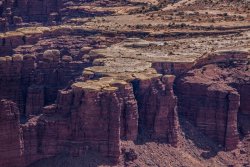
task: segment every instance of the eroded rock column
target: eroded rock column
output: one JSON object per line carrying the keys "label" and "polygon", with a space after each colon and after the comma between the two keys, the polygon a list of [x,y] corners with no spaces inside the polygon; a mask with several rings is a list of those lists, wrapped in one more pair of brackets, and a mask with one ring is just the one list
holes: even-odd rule
{"label": "eroded rock column", "polygon": [[2,143],[0,146],[0,166],[7,167],[16,167],[21,166],[23,165],[22,158],[23,152],[24,150],[23,146],[22,131],[20,127],[19,114],[19,112],[16,104],[10,101],[5,100],[1,100],[0,103],[0,143]]}
{"label": "eroded rock column", "polygon": [[135,91],[136,98],[138,103],[139,115],[139,129],[140,137],[146,139],[146,138],[172,143],[170,144],[176,145],[177,141],[177,114],[175,109],[176,105],[176,98],[174,95],[172,87],[173,86],[174,76],[163,76],[162,79],[160,74],[158,76],[151,78],[141,80],[137,80],[133,82]]}

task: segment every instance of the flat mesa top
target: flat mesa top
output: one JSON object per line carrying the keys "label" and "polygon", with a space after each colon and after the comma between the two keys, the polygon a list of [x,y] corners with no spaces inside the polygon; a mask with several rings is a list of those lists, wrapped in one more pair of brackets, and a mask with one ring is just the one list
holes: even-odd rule
{"label": "flat mesa top", "polygon": [[106,58],[125,58],[145,61],[150,62],[192,62],[198,59],[206,53],[210,53],[215,51],[226,50],[230,51],[231,50],[235,50],[250,49],[250,41],[249,32],[245,32],[238,35],[223,35],[216,37],[199,37],[195,38],[181,39],[166,41],[148,41],[140,39],[134,38],[126,40],[118,44],[113,45],[110,47],[105,49],[95,50],[94,53],[101,55]]}
{"label": "flat mesa top", "polygon": [[148,70],[152,67],[152,63],[173,63],[188,64],[192,64],[212,53],[225,52],[240,51],[249,52],[250,48],[250,41],[249,32],[245,32],[240,34],[227,35],[223,35],[215,37],[199,37],[193,38],[172,40],[166,41],[149,41],[137,38],[130,38],[120,43],[116,44],[104,49],[93,50],[90,54],[90,56],[94,61],[94,66],[86,69],[86,71],[91,71],[95,73],[125,73],[144,72]]}

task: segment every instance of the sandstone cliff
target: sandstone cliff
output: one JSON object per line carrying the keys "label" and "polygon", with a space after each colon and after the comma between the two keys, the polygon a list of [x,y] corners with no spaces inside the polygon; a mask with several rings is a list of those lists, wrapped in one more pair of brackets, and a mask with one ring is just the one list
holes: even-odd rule
{"label": "sandstone cliff", "polygon": [[[178,96],[178,111],[195,124],[200,130],[223,146],[228,150],[235,149],[239,141],[238,127],[240,128],[246,133],[246,127],[244,119],[241,117],[247,117],[247,113],[244,113],[246,105],[244,101],[248,98],[249,95],[245,96],[249,82],[249,74],[248,65],[219,64],[217,65],[207,65],[198,69],[193,70],[182,76],[176,81],[176,92]],[[240,88],[245,89],[244,94]]]}
{"label": "sandstone cliff", "polygon": [[0,142],[2,143],[0,146],[0,165],[3,166],[11,166],[15,167],[20,165],[18,164],[22,164],[22,159],[24,148],[23,141],[22,130],[20,127],[19,113],[18,108],[15,103],[5,100],[1,100],[0,103],[0,127],[1,131]]}

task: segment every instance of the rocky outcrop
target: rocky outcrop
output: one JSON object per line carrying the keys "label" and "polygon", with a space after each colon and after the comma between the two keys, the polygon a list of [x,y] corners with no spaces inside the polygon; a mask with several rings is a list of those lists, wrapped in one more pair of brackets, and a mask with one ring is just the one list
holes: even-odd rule
{"label": "rocky outcrop", "polygon": [[1,142],[0,149],[0,166],[8,167],[12,167],[19,166],[19,164],[22,164],[22,157],[24,149],[23,146],[22,129],[20,128],[19,113],[18,108],[15,103],[5,100],[1,100],[0,103],[0,144]]}
{"label": "rocky outcrop", "polygon": [[27,116],[40,114],[42,112],[42,108],[46,105],[54,103],[57,96],[57,91],[70,85],[70,83],[76,78],[81,75],[83,69],[85,65],[83,62],[77,61],[66,61],[62,59],[58,50],[55,50],[57,57],[56,59],[53,58],[54,54],[49,54],[41,58],[37,55],[38,56],[28,55],[24,55],[18,54],[11,57],[10,56],[0,57],[0,77],[1,75],[0,84],[0,88],[1,92],[0,97],[2,99],[7,99],[11,100],[17,104],[22,114]]}
{"label": "rocky outcrop", "polygon": [[51,50],[56,52],[57,53],[52,53],[46,56],[46,50],[43,55],[42,61],[38,60],[37,67],[34,72],[33,83],[34,84],[43,87],[40,93],[44,93],[44,96],[42,100],[44,99],[44,104],[46,105],[54,103],[57,95],[57,91],[68,86],[70,82],[72,82],[77,76],[81,75],[81,72],[84,66],[83,62],[69,62],[61,61],[60,52],[57,50]]}
{"label": "rocky outcrop", "polygon": [[[207,65],[201,68],[193,70],[182,76],[176,81],[176,92],[178,96],[178,111],[197,126],[200,130],[215,141],[224,146],[228,150],[235,149],[239,140],[238,129],[238,125],[241,119],[238,118],[238,114],[242,114],[249,105],[244,102],[248,97],[245,97],[243,92],[239,88],[245,89],[249,82],[249,74],[248,65],[236,64]],[[239,126],[245,127],[244,123]]]}
{"label": "rocky outcrop", "polygon": [[15,55],[12,57],[8,57],[8,56],[0,58],[0,71],[1,69],[0,78],[0,88],[1,92],[0,97],[2,99],[8,99],[13,101],[18,104],[18,106],[22,114],[24,112],[25,100],[25,91],[29,85],[30,79],[32,76],[32,72],[34,69],[34,57],[31,56]]}
{"label": "rocky outcrop", "polygon": [[16,9],[24,18],[27,17],[29,21],[35,20],[36,21],[47,21],[48,15],[53,12],[59,12],[59,10],[62,4],[62,1],[60,0],[55,0],[49,1],[45,0],[43,1],[35,0],[37,1],[23,0],[19,0],[16,5]]}
{"label": "rocky outcrop", "polygon": [[137,102],[135,98],[134,92],[132,84],[124,82],[114,82],[112,85],[118,88],[118,92],[117,94],[120,105],[121,110],[120,119],[120,138],[124,140],[130,140],[134,141],[137,139],[138,131],[138,116],[139,118],[138,111],[138,106]]}
{"label": "rocky outcrop", "polygon": [[24,166],[36,161],[37,160],[54,156],[60,153],[65,153],[67,142],[70,138],[69,139],[70,133],[70,127],[69,129],[70,122],[66,119],[58,115],[51,116],[57,111],[51,106],[44,109],[45,110],[50,110],[50,112],[54,109],[54,112],[40,116],[32,117],[28,122],[21,126],[23,131],[24,150],[23,157]]}
{"label": "rocky outcrop", "polygon": [[115,87],[112,87],[101,90],[94,90],[90,88],[85,88],[81,86],[81,83],[76,83],[78,84],[73,85],[73,90],[76,98],[74,100],[72,105],[79,106],[73,114],[72,112],[72,130],[73,140],[79,141],[79,145],[82,141],[82,149],[77,149],[75,150],[77,154],[92,149],[99,152],[115,161],[119,158],[120,152],[119,146],[120,138],[120,120],[121,110]]}
{"label": "rocky outcrop", "polygon": [[[77,157],[82,156],[90,161],[86,155],[91,152],[100,154],[107,160],[117,163],[124,153],[124,166],[132,166],[133,161],[147,161],[145,165],[135,162],[137,166],[157,165],[158,166],[181,166],[180,161],[188,161],[197,166],[207,158],[214,155],[213,147],[210,152],[196,149],[194,144],[199,144],[201,138],[196,141],[197,129],[216,142],[220,147],[215,146],[217,152],[223,145],[227,151],[235,149],[240,137],[250,134],[249,79],[249,11],[246,2],[244,8],[236,3],[229,5],[219,2],[214,3],[198,1],[173,1],[163,2],[159,0],[151,1],[75,0],[0,0],[0,101],[0,166],[13,167],[21,167],[28,166],[36,161],[64,154]],[[179,124],[177,111],[196,126],[187,133],[183,127],[186,137],[195,138],[194,143],[178,137]],[[150,144],[154,148],[169,148],[165,151],[144,151]],[[134,149],[122,148],[122,143],[133,143]],[[176,163],[171,160],[179,158],[175,151],[183,153],[183,157]],[[155,159],[152,163],[142,156],[146,154]],[[171,157],[164,159],[165,163],[160,162],[169,152]],[[178,141],[181,145],[177,150],[169,145],[178,146]],[[239,154],[245,154],[246,150],[239,150]],[[237,150],[233,158],[238,159]],[[210,161],[219,162],[215,157]],[[200,145],[208,145],[206,141]],[[138,146],[142,151],[137,152]],[[225,161],[222,154],[221,161]],[[191,131],[196,132],[190,135]]]}
{"label": "rocky outcrop", "polygon": [[151,79],[139,80],[135,80],[133,83],[135,91],[135,95],[138,103],[139,117],[139,131],[141,139],[148,139],[146,138],[153,139],[159,141],[166,141],[173,145],[177,145],[177,123],[176,104],[176,97],[174,96],[173,89],[174,76],[163,76],[162,78],[159,76]]}
{"label": "rocky outcrop", "polygon": [[[224,87],[224,91],[220,91],[223,86],[217,85],[208,86],[196,83],[197,84],[191,83],[184,83],[178,86],[178,111],[191,121],[204,133],[215,141],[224,146],[232,146],[236,147],[238,142],[237,123],[237,114],[239,107],[239,94],[235,90]],[[227,140],[235,140],[228,145],[226,143]],[[227,129],[231,129],[228,135]]]}
{"label": "rocky outcrop", "polygon": [[[23,141],[17,140],[17,146],[22,146],[22,154],[15,153],[20,159],[21,165],[13,161],[13,166],[22,166],[27,165],[37,160],[53,156],[62,153],[67,153],[73,156],[79,156],[84,155],[89,151],[95,151],[108,158],[113,162],[118,162],[121,153],[120,140],[130,140],[134,141],[141,135],[148,134],[150,140],[162,141],[170,143],[174,145],[177,141],[177,117],[175,107],[176,98],[173,94],[172,86],[174,78],[173,76],[165,76],[161,78],[161,74],[153,78],[149,78],[144,80],[136,79],[132,83],[110,77],[105,77],[98,80],[79,82],[74,83],[70,89],[66,90],[60,90],[55,104],[42,107],[42,114],[37,116],[32,116],[27,123],[20,125],[18,118],[14,120],[20,130],[19,137]],[[41,106],[41,95],[43,88],[39,87],[29,87],[28,102],[26,109],[33,112],[40,110]],[[146,133],[140,130],[144,128],[148,129]],[[147,108],[143,107],[142,103],[147,103]]]}
{"label": "rocky outcrop", "polygon": [[[100,37],[94,39],[88,36],[88,42],[80,36],[62,36],[57,38],[40,40],[37,44],[21,46],[15,49],[16,54],[11,57],[7,56],[1,58],[0,70],[4,72],[1,73],[0,88],[3,92],[0,97],[14,101],[18,105],[21,115],[25,117],[21,124],[16,120],[20,131],[19,136],[21,140],[17,143],[22,149],[22,154],[15,152],[16,159],[20,158],[20,163],[14,161],[12,166],[26,166],[38,160],[55,156],[62,153],[72,156],[83,156],[90,151],[98,152],[104,157],[116,163],[118,162],[121,154],[121,141],[126,140],[141,143],[152,141],[171,144],[173,146],[178,146],[178,126],[177,105],[179,112],[187,118],[205,134],[228,150],[234,149],[239,141],[238,127],[241,133],[247,134],[248,104],[243,101],[248,98],[247,94],[249,81],[247,53],[238,59],[237,53],[225,58],[225,54],[214,59],[205,56],[198,60],[199,54],[187,59],[187,63],[182,61],[181,57],[174,58],[163,54],[159,57],[154,57],[157,53],[144,51],[149,47],[163,47],[162,42],[149,42],[137,39],[131,39],[107,48],[102,43],[106,40]],[[174,82],[178,98],[178,102],[173,90]],[[82,44],[77,44],[76,40],[80,40]],[[141,50],[144,54],[136,54]]]}
{"label": "rocky outcrop", "polygon": [[[19,26],[17,25],[22,24],[22,20],[29,21],[41,21],[45,22],[48,21],[48,17],[51,13],[55,12],[59,12],[62,5],[62,1],[60,0],[54,0],[50,1],[44,0],[43,1],[37,0],[33,1],[29,0],[17,0],[13,1],[10,0],[6,1],[1,1],[0,8],[0,18],[5,21],[5,25],[4,23],[0,28],[2,31],[6,30],[10,27],[15,26]],[[53,20],[54,21],[58,21],[58,17]]]}

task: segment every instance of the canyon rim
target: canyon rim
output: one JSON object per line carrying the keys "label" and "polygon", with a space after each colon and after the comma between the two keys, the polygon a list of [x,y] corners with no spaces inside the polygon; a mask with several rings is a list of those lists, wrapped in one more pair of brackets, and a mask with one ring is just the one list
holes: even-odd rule
{"label": "canyon rim", "polygon": [[106,166],[151,167],[184,166],[192,167],[209,166],[250,166],[250,5],[250,1],[244,0],[114,0],[0,0],[0,167],[89,167]]}

